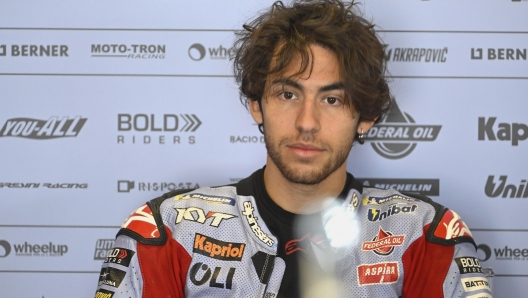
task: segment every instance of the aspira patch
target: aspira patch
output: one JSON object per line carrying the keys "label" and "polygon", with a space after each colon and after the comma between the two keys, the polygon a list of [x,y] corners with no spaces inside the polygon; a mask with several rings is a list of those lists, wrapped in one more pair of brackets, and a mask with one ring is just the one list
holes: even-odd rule
{"label": "aspira patch", "polygon": [[219,204],[227,204],[233,206],[235,205],[235,199],[229,197],[221,196],[216,196],[208,195],[197,193],[190,193],[192,194],[188,194],[176,195],[174,198],[175,201],[182,200],[193,200],[191,199],[206,201],[204,202]]}
{"label": "aspira patch", "polygon": [[242,259],[245,247],[245,243],[226,242],[210,237],[197,233],[196,232],[194,241],[193,252],[215,259],[226,261],[239,261]]}
{"label": "aspira patch", "polygon": [[368,264],[364,264],[357,266],[358,282],[359,286],[371,285],[380,284],[389,284],[397,282],[399,278],[398,262],[380,262],[382,263]]}

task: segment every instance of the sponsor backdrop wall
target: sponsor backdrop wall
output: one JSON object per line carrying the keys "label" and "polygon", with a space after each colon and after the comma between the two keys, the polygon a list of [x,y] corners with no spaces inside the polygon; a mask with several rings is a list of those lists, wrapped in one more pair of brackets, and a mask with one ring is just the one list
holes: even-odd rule
{"label": "sponsor backdrop wall", "polygon": [[[270,5],[271,1],[214,0],[186,1],[75,1],[52,0],[43,2],[3,1],[0,5],[0,281],[0,297],[93,297],[102,261],[121,223],[138,205],[169,190],[232,183],[265,164],[264,140],[240,101],[228,58],[235,30],[258,11]],[[390,116],[370,131],[367,143],[353,147],[347,170],[370,185],[420,192],[457,211],[472,229],[481,263],[497,272],[492,279],[495,297],[521,297],[528,292],[528,171],[528,2],[524,0],[482,1],[365,0],[362,7],[367,17],[375,19],[384,42],[396,103]]]}

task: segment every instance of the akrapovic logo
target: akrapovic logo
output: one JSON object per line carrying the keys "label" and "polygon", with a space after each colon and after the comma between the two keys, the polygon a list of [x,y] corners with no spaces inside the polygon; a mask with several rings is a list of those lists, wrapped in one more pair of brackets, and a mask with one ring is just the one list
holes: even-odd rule
{"label": "akrapovic logo", "polygon": [[522,179],[519,184],[507,184],[508,175],[502,175],[498,177],[497,182],[494,175],[489,175],[485,185],[485,194],[489,197],[494,198],[498,197],[505,198],[528,198],[528,190],[527,179]]}
{"label": "akrapovic logo", "polygon": [[478,141],[485,141],[486,139],[490,141],[494,141],[498,140],[511,142],[512,146],[518,146],[520,141],[528,140],[528,125],[523,123],[504,123],[506,122],[497,123],[495,128],[496,117],[491,117],[487,118],[483,117],[478,117]]}
{"label": "akrapovic logo", "polygon": [[195,43],[190,46],[188,50],[189,58],[195,61],[200,61],[205,58],[206,55],[209,54],[210,59],[217,59],[226,60],[233,55],[235,50],[232,48],[227,48],[221,45],[212,48],[210,47],[206,49],[203,45],[199,43]]}
{"label": "akrapovic logo", "polygon": [[194,241],[193,252],[215,259],[226,261],[240,261],[243,256],[245,245],[244,243],[225,242],[197,233],[196,232]]}
{"label": "akrapovic logo", "polygon": [[357,178],[358,180],[363,182],[363,185],[371,187],[379,188],[384,189],[393,189],[402,192],[408,192],[417,193],[428,196],[439,196],[439,179],[397,179],[367,178]]}
{"label": "akrapovic logo", "polygon": [[4,56],[21,57],[69,57],[68,52],[68,45],[38,45],[34,44],[28,45],[10,45],[2,44],[0,47],[0,57]]}
{"label": "akrapovic logo", "polygon": [[388,46],[390,45],[385,45],[385,60],[395,62],[414,62],[437,63],[444,63],[447,61],[448,47],[440,48],[398,48],[400,47],[392,48]]}
{"label": "akrapovic logo", "polygon": [[471,59],[474,60],[527,60],[527,49],[517,48],[489,48],[485,49],[481,48],[471,48]]}
{"label": "akrapovic logo", "polygon": [[146,44],[92,44],[91,49],[92,57],[96,58],[100,57],[109,58],[117,58],[140,59],[165,59],[166,51],[166,45]]}
{"label": "akrapovic logo", "polygon": [[43,120],[31,118],[12,118],[7,120],[0,131],[0,137],[17,137],[42,140],[43,139],[51,139],[69,137],[76,137],[79,133],[87,120],[87,118],[81,118],[81,116],[77,116],[73,118],[70,118],[66,116],[61,118],[54,116],[47,120]]}
{"label": "akrapovic logo", "polygon": [[389,159],[399,159],[408,156],[416,147],[419,142],[430,142],[435,141],[438,136],[442,126],[440,125],[430,125],[416,124],[415,120],[407,113],[402,113],[395,100],[392,108],[382,121],[371,128],[368,132],[366,141],[370,141],[373,148],[379,155]]}

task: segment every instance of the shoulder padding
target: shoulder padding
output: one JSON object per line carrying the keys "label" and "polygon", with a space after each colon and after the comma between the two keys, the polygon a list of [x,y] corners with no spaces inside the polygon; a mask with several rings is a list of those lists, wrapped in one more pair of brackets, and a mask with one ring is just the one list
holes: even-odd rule
{"label": "shoulder padding", "polygon": [[472,235],[469,229],[465,223],[456,212],[450,210],[442,205],[437,203],[425,196],[413,193],[402,193],[404,195],[419,199],[432,205],[435,210],[435,215],[426,234],[426,238],[429,242],[449,246],[465,242],[472,243],[476,250],[477,246],[472,237]]}
{"label": "shoulder padding", "polygon": [[192,191],[188,189],[184,189],[182,190],[176,190],[166,193],[159,197],[151,200],[133,212],[121,227],[116,236],[125,235],[143,244],[160,246],[165,244],[167,240],[167,235],[164,226],[160,211],[160,206],[164,201],[177,195]]}

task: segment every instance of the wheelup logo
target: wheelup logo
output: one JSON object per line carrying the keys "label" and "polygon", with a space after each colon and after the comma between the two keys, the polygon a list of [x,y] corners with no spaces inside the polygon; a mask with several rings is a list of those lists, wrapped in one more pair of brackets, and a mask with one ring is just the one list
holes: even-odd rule
{"label": "wheelup logo", "polygon": [[391,109],[382,122],[372,127],[368,132],[367,141],[370,141],[373,148],[379,155],[389,159],[399,159],[408,156],[416,147],[419,142],[430,142],[435,141],[441,129],[442,125],[423,125],[415,124],[415,120],[407,113],[402,113],[395,100]]}
{"label": "wheelup logo", "polygon": [[[471,59],[474,60],[527,60],[527,49],[513,48],[490,48],[486,49],[478,48],[471,48]],[[483,54],[486,53],[486,55]]]}
{"label": "wheelup logo", "polygon": [[362,181],[364,185],[368,187],[372,187],[384,189],[393,189],[402,192],[410,192],[417,193],[428,196],[439,196],[439,179],[391,179],[369,178],[356,178],[361,181]]}
{"label": "wheelup logo", "polygon": [[506,182],[508,177],[507,175],[503,175],[498,178],[500,182],[496,184],[494,181],[496,176],[490,175],[487,180],[485,187],[485,193],[488,197],[495,198],[500,196],[503,198],[528,198],[528,194],[527,179],[522,179],[519,185],[510,184],[506,185]]}
{"label": "wheelup logo", "polygon": [[[9,47],[4,44],[0,46],[0,57],[4,56],[21,57],[69,57],[68,52],[68,45],[12,45]],[[8,53],[8,49],[11,49],[10,53]]]}
{"label": "wheelup logo", "polygon": [[484,117],[479,117],[478,122],[478,141],[485,141],[487,136],[488,141],[496,141],[497,139],[501,141],[511,141],[512,146],[518,146],[519,142],[528,139],[528,125],[523,123],[498,123],[497,127],[498,127],[497,131],[495,132],[493,127],[497,118],[495,117],[490,117],[487,119]]}
{"label": "wheelup logo", "polygon": [[[509,248],[507,245],[503,248],[493,248],[493,250],[486,244],[481,244],[477,246],[478,260],[484,262],[490,259],[492,255],[495,256],[495,260],[500,261],[524,261],[528,260],[528,248]],[[484,256],[481,258],[482,254]]]}
{"label": "wheelup logo", "polygon": [[[131,143],[134,144],[138,143],[149,144],[156,142],[163,145],[167,143],[178,144],[182,143],[180,135],[167,135],[158,133],[193,133],[201,126],[202,122],[195,114],[165,114],[161,115],[149,114],[118,114],[118,132],[151,132],[148,134],[143,134],[136,139],[136,135],[118,135],[117,142],[119,144]],[[194,135],[190,135],[187,139],[188,144],[194,144],[196,140]]]}
{"label": "wheelup logo", "polygon": [[[200,187],[198,183],[187,182],[185,183],[179,182],[181,183],[173,182],[137,182],[138,191],[171,191],[177,189],[195,189]],[[136,185],[135,181],[125,180],[118,180],[118,192],[123,193],[127,193],[134,189]]]}
{"label": "wheelup logo", "polygon": [[30,118],[16,118],[8,119],[0,131],[0,137],[17,137],[42,140],[45,139],[49,139],[69,137],[76,137],[79,133],[87,120],[87,118],[81,118],[81,116],[77,116],[71,120],[69,117],[62,117],[60,120],[59,117],[54,116],[46,120],[42,120]]}
{"label": "wheelup logo", "polygon": [[165,59],[166,49],[166,45],[156,45],[134,44],[129,45],[123,44],[92,44],[91,49],[92,57],[97,58],[105,57],[116,58],[141,59]]}
{"label": "wheelup logo", "polygon": [[54,244],[51,241],[47,244],[38,245],[40,244],[29,244],[27,241],[23,244],[13,244],[13,247],[7,240],[0,240],[0,258],[9,256],[14,247],[15,256],[35,256],[46,257],[50,256],[53,257],[62,256],[68,252],[68,245]]}
{"label": "wheelup logo", "polygon": [[225,60],[230,58],[234,53],[234,48],[226,48],[221,45],[215,48],[208,48],[206,49],[203,45],[199,43],[194,43],[196,44],[191,45],[188,50],[188,54],[191,59],[195,61],[202,61],[208,52],[210,59],[218,59]]}
{"label": "wheelup logo", "polygon": [[445,63],[447,60],[448,47],[440,48],[392,48],[388,45],[384,45],[385,51],[385,60],[389,62],[389,61],[398,62],[414,62],[437,63]]}

